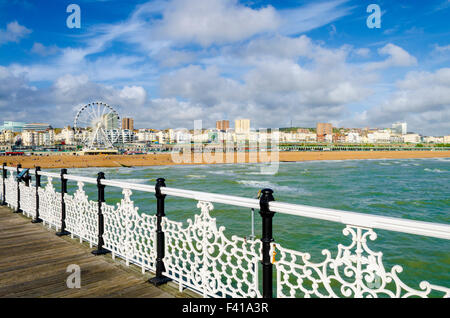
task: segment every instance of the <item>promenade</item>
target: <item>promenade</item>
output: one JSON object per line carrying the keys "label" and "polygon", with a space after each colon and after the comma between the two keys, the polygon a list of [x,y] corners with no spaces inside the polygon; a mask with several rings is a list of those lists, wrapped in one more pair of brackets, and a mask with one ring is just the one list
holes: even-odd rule
{"label": "promenade", "polygon": [[[32,224],[29,219],[21,214],[12,213],[12,210],[6,207],[0,207],[0,297],[116,297],[135,297],[158,298],[189,297],[195,296],[191,293],[180,293],[177,288],[170,284],[156,287],[146,281],[150,278],[150,274],[142,274],[138,268],[132,265],[128,267],[120,260],[112,260],[110,254],[98,256],[92,255],[88,244],[79,244],[78,240],[71,239],[70,236],[60,237],[56,236],[54,232],[41,224]],[[68,288],[66,282],[72,272],[66,272],[67,267],[72,264],[80,265],[81,271],[81,288]]]}
{"label": "promenade", "polygon": [[213,162],[208,162],[204,161],[202,155],[197,160],[192,153],[191,158],[187,157],[188,161],[174,162],[172,154],[168,153],[140,155],[70,155],[26,156],[6,156],[1,159],[9,166],[15,166],[20,163],[23,168],[33,168],[39,165],[42,169],[57,168],[72,168],[105,167],[140,166],[153,166],[182,164],[233,163],[270,162],[276,161],[287,162],[327,160],[345,160],[378,159],[403,159],[426,158],[450,158],[450,151],[283,151],[276,153],[266,153],[262,152],[256,156],[256,153],[249,154],[248,152],[244,153],[233,153],[232,160],[227,158],[227,154],[215,155]]}

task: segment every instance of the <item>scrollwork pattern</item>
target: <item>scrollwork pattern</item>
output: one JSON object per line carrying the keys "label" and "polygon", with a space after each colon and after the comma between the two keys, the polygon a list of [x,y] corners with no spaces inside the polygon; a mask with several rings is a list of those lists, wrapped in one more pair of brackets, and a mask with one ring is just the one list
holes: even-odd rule
{"label": "scrollwork pattern", "polygon": [[352,241],[347,247],[339,243],[337,255],[333,258],[329,250],[322,250],[325,260],[317,264],[310,261],[310,254],[284,248],[278,244],[273,244],[271,252],[278,256],[278,260],[274,259],[275,267],[277,271],[277,297],[330,297],[334,298],[341,297],[371,298],[380,297],[404,298],[409,297],[428,297],[431,292],[437,293],[444,297],[450,297],[450,289],[425,282],[420,283],[420,290],[411,288],[401,281],[397,274],[402,271],[402,267],[398,265],[393,266],[390,272],[386,272],[382,259],[382,252],[374,252],[367,245],[367,239],[374,240],[378,237],[372,229],[355,226],[348,226],[342,231],[345,236],[351,235]]}
{"label": "scrollwork pattern", "polygon": [[247,241],[243,238],[233,236],[230,241],[224,234],[225,227],[216,228],[216,219],[209,215],[214,206],[209,202],[199,201],[197,206],[201,211],[200,215],[195,215],[194,220],[187,220],[188,226],[184,228],[182,223],[171,221],[166,218],[163,219],[162,226],[166,239],[166,251],[164,261],[166,271],[165,275],[179,282],[180,288],[184,286],[200,292],[205,297],[261,297],[258,285],[258,262],[260,258],[261,245],[260,241]]}
{"label": "scrollwork pattern", "polygon": [[13,209],[17,209],[17,182],[14,176],[14,172],[13,171],[9,171],[9,175],[8,176],[5,180],[5,193],[6,201],[9,207]]}
{"label": "scrollwork pattern", "polygon": [[142,271],[149,270],[155,271],[156,251],[156,216],[138,213],[138,207],[134,207],[134,203],[131,199],[132,191],[124,188],[123,192],[124,198],[115,206],[103,204],[104,226],[104,232],[103,236],[105,245],[104,247],[112,252],[113,257],[118,256],[126,260],[127,265],[131,262],[141,267]]}
{"label": "scrollwork pattern", "polygon": [[40,217],[49,227],[53,227],[56,229],[61,229],[61,193],[56,192],[52,182],[52,178],[48,176],[46,187],[38,189],[39,201],[39,211]]}
{"label": "scrollwork pattern", "polygon": [[19,182],[20,200],[20,206],[24,214],[25,214],[30,217],[34,217],[36,213],[36,191],[35,187],[31,186],[26,186],[26,184],[22,182],[20,184]]}
{"label": "scrollwork pattern", "polygon": [[66,227],[72,236],[77,236],[81,241],[84,240],[90,243],[91,246],[97,244],[98,238],[98,202],[90,200],[89,199],[83,188],[85,183],[81,182],[77,182],[78,187],[75,193],[71,195],[66,194],[64,198],[66,206]]}

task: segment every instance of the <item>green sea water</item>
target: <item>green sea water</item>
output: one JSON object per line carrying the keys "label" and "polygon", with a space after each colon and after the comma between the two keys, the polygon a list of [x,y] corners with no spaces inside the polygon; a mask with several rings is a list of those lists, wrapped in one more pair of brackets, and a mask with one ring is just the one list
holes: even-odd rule
{"label": "green sea water", "polygon": [[[277,174],[272,175],[261,173],[260,164],[236,164],[171,166],[69,169],[70,174],[94,177],[100,170],[106,174],[106,178],[151,185],[160,177],[166,178],[166,186],[179,188],[255,198],[259,189],[270,188],[274,190],[274,198],[279,201],[415,220],[450,224],[450,158],[429,159],[317,161],[280,163]],[[416,289],[421,281],[426,280],[433,284],[450,287],[450,242],[446,240],[381,230],[374,230],[378,235],[377,240],[367,243],[373,251],[382,251],[384,264],[387,271],[396,263],[404,267],[399,276],[404,282]],[[313,262],[323,260],[322,249],[328,249],[335,255],[339,243],[346,245],[351,242],[342,232],[344,225],[331,222],[292,216],[277,213],[273,220],[275,241],[288,248],[311,253]],[[219,204],[215,204],[211,216],[216,217],[218,226],[226,226],[226,235],[250,236],[251,232],[251,211],[247,209]],[[184,222],[198,212],[196,201],[168,196],[166,200],[166,214],[169,219]],[[132,197],[140,212],[154,214],[156,207],[156,202],[153,194],[134,191]],[[118,188],[106,187],[106,203],[113,204],[118,203],[122,196]],[[88,184],[85,188],[91,199],[96,200],[96,187]],[[256,210],[255,215],[256,236],[260,237],[261,220]],[[70,193],[75,189],[75,183],[71,182],[69,188]]]}

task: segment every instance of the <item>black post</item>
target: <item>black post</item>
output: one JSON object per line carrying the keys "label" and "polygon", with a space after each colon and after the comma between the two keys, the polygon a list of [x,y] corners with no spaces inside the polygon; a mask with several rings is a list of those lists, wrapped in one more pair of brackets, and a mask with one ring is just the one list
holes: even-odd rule
{"label": "black post", "polygon": [[1,205],[4,206],[7,204],[6,201],[6,196],[5,189],[6,191],[5,181],[7,177],[6,163],[3,163],[2,170],[2,177],[3,181],[2,186],[2,200]]}
{"label": "black post", "polygon": [[102,255],[108,253],[109,251],[103,248],[104,242],[103,238],[104,228],[104,220],[102,212],[102,203],[105,202],[105,185],[102,185],[101,182],[102,179],[105,179],[105,175],[103,172],[99,172],[98,175],[97,179],[98,199],[98,240],[97,249],[91,252],[92,254],[97,255]]}
{"label": "black post", "polygon": [[262,256],[263,284],[263,298],[273,298],[273,292],[272,288],[273,284],[273,266],[271,261],[270,252],[270,243],[274,241],[272,234],[272,219],[275,213],[269,210],[269,202],[274,200],[273,194],[273,190],[269,189],[264,189],[261,191],[260,204],[260,214],[262,218]]}
{"label": "black post", "polygon": [[157,199],[157,235],[156,250],[157,248],[156,269],[156,276],[148,281],[156,286],[164,284],[172,280],[170,278],[166,277],[162,274],[165,270],[163,259],[165,255],[165,238],[164,233],[162,230],[161,223],[162,219],[165,215],[164,202],[166,195],[161,193],[161,187],[165,187],[165,178],[158,178],[156,182],[155,189],[155,196]]}
{"label": "black post", "polygon": [[41,168],[39,166],[35,168],[35,183],[36,195],[36,199],[35,218],[30,222],[35,223],[41,223],[42,221],[43,220],[39,218],[39,192],[38,190],[41,185],[41,176],[39,175],[39,171],[41,171]]}
{"label": "black post", "polygon": [[64,174],[67,174],[67,169],[63,168],[62,170],[61,168],[61,227],[60,231],[55,234],[58,236],[62,236],[70,234],[65,228],[66,228],[65,217],[66,219],[66,208],[64,200],[64,194],[67,193],[67,182],[68,180],[64,178]]}
{"label": "black post", "polygon": [[16,170],[17,187],[17,207],[15,211],[12,212],[16,213],[20,213],[23,211],[20,208],[20,179],[18,178],[17,177],[19,175],[21,167],[22,167],[21,164],[18,164]]}

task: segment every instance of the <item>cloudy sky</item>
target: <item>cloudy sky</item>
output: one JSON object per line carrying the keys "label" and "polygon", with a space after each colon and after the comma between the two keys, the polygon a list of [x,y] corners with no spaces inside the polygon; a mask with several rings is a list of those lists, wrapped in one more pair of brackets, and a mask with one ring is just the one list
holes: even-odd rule
{"label": "cloudy sky", "polygon": [[[193,128],[193,121],[201,118],[205,127],[213,127],[218,119],[250,118],[253,128],[295,126],[314,127],[317,122],[330,122],[339,127],[390,127],[394,121],[408,121],[408,130],[427,135],[450,135],[450,0],[399,0],[395,1],[367,0],[280,1],[238,0],[164,0],[160,1],[126,0],[0,0],[0,121],[48,122],[56,128],[71,124],[78,108],[88,102],[101,100],[117,108],[122,116],[133,116],[136,128]],[[381,28],[367,28],[367,5],[377,3],[382,11]],[[81,7],[81,28],[68,28],[66,7],[73,2]]]}

